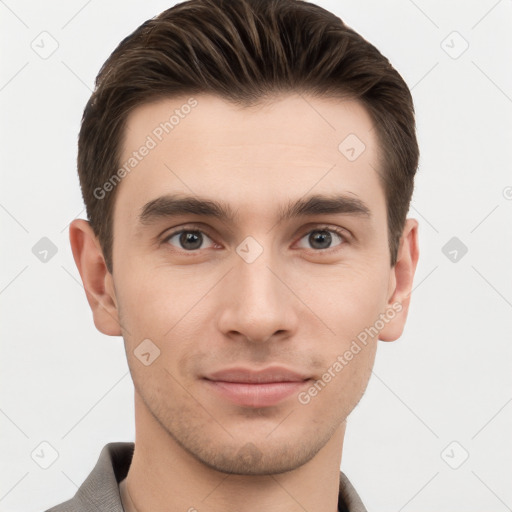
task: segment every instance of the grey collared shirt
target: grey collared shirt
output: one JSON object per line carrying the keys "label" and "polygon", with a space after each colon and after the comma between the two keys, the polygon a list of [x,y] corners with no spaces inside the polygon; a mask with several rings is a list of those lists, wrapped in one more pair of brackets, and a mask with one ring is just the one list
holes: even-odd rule
{"label": "grey collared shirt", "polygon": [[[134,450],[134,442],[113,442],[105,445],[94,468],[79,488],[73,498],[49,509],[45,512],[124,512],[119,488],[119,484],[126,476],[131,463]],[[340,481],[338,505],[339,512],[367,512],[359,496],[346,476],[340,470]]]}

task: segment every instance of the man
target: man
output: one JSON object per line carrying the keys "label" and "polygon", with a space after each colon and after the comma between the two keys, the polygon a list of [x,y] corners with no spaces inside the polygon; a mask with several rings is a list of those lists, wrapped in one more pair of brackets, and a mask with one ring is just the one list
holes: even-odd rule
{"label": "man", "polygon": [[313,4],[295,0],[192,0],[177,5],[145,23],[119,44],[100,71],[94,92],[85,109],[79,140],[78,169],[89,221],[75,219],[70,228],[71,245],[97,328],[104,334],[123,337],[135,392],[136,442],[106,444],[94,469],[72,499],[50,511],[253,511],[286,512],[365,511],[364,505],[340,467],[347,417],[361,399],[371,373],[378,340],[393,341],[401,335],[405,323],[418,256],[416,219],[406,219],[419,157],[411,95],[404,81],[377,49],[332,14]]}

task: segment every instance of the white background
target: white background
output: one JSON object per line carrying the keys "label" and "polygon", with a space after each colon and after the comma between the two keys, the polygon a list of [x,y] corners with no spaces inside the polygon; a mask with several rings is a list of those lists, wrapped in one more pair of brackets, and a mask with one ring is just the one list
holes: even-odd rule
{"label": "white background", "polygon": [[[408,324],[401,339],[392,343],[380,342],[374,372],[366,394],[349,419],[341,465],[370,511],[506,511],[512,508],[512,374],[511,370],[512,256],[512,66],[512,0],[453,1],[429,0],[322,0],[318,4],[334,12],[386,55],[411,87],[416,109],[421,158],[410,216],[420,220],[420,257]],[[118,43],[143,22],[176,2],[97,1],[0,1],[1,74],[0,79],[1,129],[1,164],[0,217],[2,236],[0,291],[1,325],[0,445],[1,449],[0,511],[39,511],[70,498],[92,469],[103,446],[110,441],[134,441],[133,388],[121,339],[105,336],[96,331],[69,245],[67,226],[74,217],[85,217],[76,170],[76,145],[81,115],[100,67]],[[47,469],[40,468],[30,456],[43,440],[58,450],[58,459]],[[44,30],[58,42],[58,50],[44,60],[30,46]],[[48,237],[59,250],[51,260],[42,264],[31,249],[43,237]],[[466,255],[452,263],[441,249],[455,235],[469,248]],[[467,450],[469,458],[456,470],[446,463],[455,464]],[[457,31],[470,47],[456,59],[464,41],[452,31]]]}

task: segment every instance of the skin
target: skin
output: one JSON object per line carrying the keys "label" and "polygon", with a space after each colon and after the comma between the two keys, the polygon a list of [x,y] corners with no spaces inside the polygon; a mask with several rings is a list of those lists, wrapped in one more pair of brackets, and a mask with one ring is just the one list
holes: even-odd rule
{"label": "skin", "polygon": [[[367,111],[354,100],[324,99],[288,94],[251,108],[241,108],[212,95],[197,95],[198,106],[118,184],[114,216],[113,275],[107,271],[98,241],[86,220],[75,220],[70,227],[71,246],[98,329],[108,335],[123,336],[135,391],[135,453],[125,483],[138,512],[161,510],[240,511],[321,512],[337,510],[340,465],[347,417],[364,394],[373,366],[378,340],[393,341],[401,335],[407,316],[411,289],[418,258],[417,220],[407,219],[403,232],[396,266],[390,267],[385,196],[376,171],[379,167],[377,136]],[[403,307],[306,406],[294,395],[271,407],[250,408],[236,405],[212,392],[202,379],[207,373],[234,366],[263,368],[276,363],[319,379],[348,348],[359,333],[370,326],[396,302]],[[167,193],[179,193],[227,201],[240,217],[234,224],[190,214],[141,226],[137,218],[145,203]],[[365,202],[371,215],[325,214],[277,222],[278,208],[305,195],[332,194],[335,190]],[[161,121],[189,99],[174,97],[138,107],[129,116],[121,161],[125,161]],[[181,245],[179,235],[165,241],[172,231],[189,224],[205,233],[197,250]],[[363,153],[352,163],[337,149],[341,141],[352,132],[367,145]],[[235,248],[249,235],[263,247],[263,253],[250,264],[238,255]],[[143,339],[149,339],[160,349],[160,356],[146,367],[133,353]],[[312,230],[342,228],[348,236],[341,238],[331,231],[331,245],[319,250],[310,239]]]}

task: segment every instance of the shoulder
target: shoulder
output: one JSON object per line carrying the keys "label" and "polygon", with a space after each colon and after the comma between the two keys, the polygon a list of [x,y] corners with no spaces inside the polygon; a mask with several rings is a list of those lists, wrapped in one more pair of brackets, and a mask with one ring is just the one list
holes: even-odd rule
{"label": "shoulder", "polygon": [[134,448],[134,442],[112,442],[104,446],[94,467],[91,472],[72,498],[45,511],[46,512],[123,512],[118,483],[126,476],[132,459]]}

